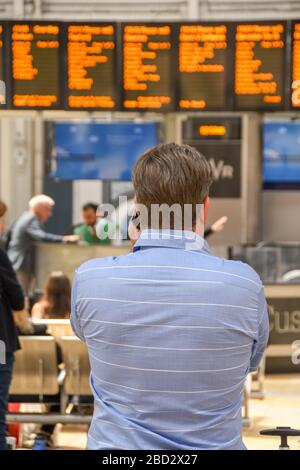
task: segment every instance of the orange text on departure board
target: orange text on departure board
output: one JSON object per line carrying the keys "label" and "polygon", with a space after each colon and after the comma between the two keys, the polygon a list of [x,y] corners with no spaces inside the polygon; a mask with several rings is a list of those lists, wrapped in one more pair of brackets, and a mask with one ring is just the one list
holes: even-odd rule
{"label": "orange text on departure board", "polygon": [[68,87],[70,91],[81,91],[86,93],[79,95],[72,95],[68,97],[68,104],[70,107],[83,108],[115,108],[115,102],[111,96],[99,95],[92,93],[95,83],[95,79],[90,72],[103,65],[114,66],[108,62],[113,61],[112,51],[115,49],[114,34],[114,25],[70,25],[68,28]]}
{"label": "orange text on departure board", "polygon": [[295,23],[294,28],[292,39],[293,48],[292,51],[292,103],[294,107],[300,107],[300,23]]}
{"label": "orange text on departure board", "polygon": [[123,58],[124,62],[123,67],[123,86],[125,91],[137,92],[136,98],[126,99],[123,104],[125,108],[132,109],[152,108],[156,109],[160,109],[171,103],[171,97],[164,94],[151,93],[151,85],[156,83],[161,83],[161,72],[159,69],[158,63],[161,53],[171,50],[171,45],[170,38],[171,30],[170,26],[164,25],[128,25],[124,27],[123,44]]}
{"label": "orange text on departure board", "polygon": [[[22,24],[18,25],[13,25],[12,40],[13,66],[13,78],[16,80],[32,80],[40,73],[34,64],[34,58],[32,54],[32,44],[36,34],[37,35],[43,34],[48,35],[58,36],[59,32],[58,26],[48,25],[37,25],[33,26],[32,31],[29,25]],[[55,49],[59,48],[59,44],[58,40],[38,39],[40,40],[36,40],[36,47],[43,49]]]}
{"label": "orange text on departure board", "polygon": [[115,106],[115,102],[111,97],[107,96],[88,95],[82,96],[71,95],[68,99],[68,105],[73,108],[108,108],[113,109]]}
{"label": "orange text on departure board", "polygon": [[272,104],[279,103],[283,100],[278,93],[278,85],[272,72],[263,72],[260,70],[264,65],[261,60],[256,57],[254,48],[259,47],[263,49],[282,49],[284,46],[283,36],[285,27],[281,24],[266,25],[256,24],[244,24],[237,26],[236,37],[235,70],[235,93],[238,95],[263,95],[263,102]]}
{"label": "orange text on departure board", "polygon": [[199,127],[199,134],[202,136],[222,136],[226,135],[227,131],[225,126],[223,125],[202,125],[200,126]]}
{"label": "orange text on departure board", "polygon": [[[179,35],[179,72],[192,73],[220,73],[224,72],[224,64],[216,63],[211,62],[214,58],[217,50],[227,50],[227,27],[224,25],[181,25]],[[202,109],[206,107],[206,100],[191,100],[183,99],[179,101],[179,107],[188,109]]]}
{"label": "orange text on departure board", "polygon": [[[21,24],[17,24],[12,26],[12,58],[13,80],[32,81],[39,75],[39,70],[35,63],[35,59],[32,50],[33,44],[37,49],[42,49],[46,51],[50,49],[59,49],[59,44],[58,37],[60,28],[56,25],[46,24],[37,25]],[[57,102],[57,96],[52,94],[41,94],[35,93],[29,94],[15,94],[13,97],[13,104],[17,107],[50,107]],[[47,60],[46,54],[44,59]],[[49,40],[49,36],[53,38]]]}

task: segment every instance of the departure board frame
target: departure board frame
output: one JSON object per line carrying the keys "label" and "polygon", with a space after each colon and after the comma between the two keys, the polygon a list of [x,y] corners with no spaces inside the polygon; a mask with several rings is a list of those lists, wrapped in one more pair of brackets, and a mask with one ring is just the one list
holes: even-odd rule
{"label": "departure board frame", "polygon": [[0,111],[9,108],[10,102],[11,90],[10,67],[9,39],[8,21],[0,21],[0,26],[2,26],[1,41],[2,39],[2,46],[0,49],[1,60],[3,69],[2,74],[0,76],[0,80],[3,80],[5,84],[5,104],[0,104]]}
{"label": "departure board frame", "polygon": [[[118,59],[118,56],[121,50],[119,36],[119,23],[115,21],[85,21],[80,20],[76,21],[66,21],[62,23],[62,46],[61,50],[62,54],[63,72],[64,77],[62,81],[63,93],[63,109],[70,111],[110,111],[112,112],[120,110],[120,100],[121,78],[121,72],[120,63]],[[115,108],[107,107],[99,107],[95,106],[87,107],[69,107],[68,100],[70,93],[68,86],[68,25],[89,26],[114,26],[114,40],[115,44],[113,65],[114,65],[113,87],[115,102]]]}
{"label": "departure board frame", "polygon": [[[121,111],[132,112],[138,112],[143,113],[148,112],[163,113],[163,114],[176,111],[176,80],[173,79],[176,75],[175,52],[175,22],[165,21],[160,21],[156,22],[152,21],[129,21],[129,22],[120,22],[120,34],[119,38],[121,51],[120,58],[120,70],[121,80],[120,97],[121,95],[120,107]],[[124,34],[124,28],[127,26],[155,26],[159,27],[166,26],[170,26],[170,40],[171,44],[170,51],[170,56],[171,60],[170,67],[170,93],[169,95],[171,102],[168,108],[152,108],[148,107],[142,108],[127,108],[124,106],[124,102],[126,94],[123,84],[124,78],[124,42],[123,38]]]}
{"label": "departure board frame", "polygon": [[[1,105],[0,109],[25,110],[47,110],[90,111],[143,113],[152,112],[164,114],[170,112],[188,113],[217,111],[258,112],[295,111],[300,110],[300,106],[293,106],[292,102],[293,60],[293,40],[294,24],[300,24],[300,19],[288,20],[227,21],[205,21],[195,20],[173,21],[125,21],[121,22],[115,21],[53,21],[45,19],[21,20],[8,19],[0,22],[3,28],[3,46],[0,52],[2,58],[4,78],[6,89],[6,104]],[[179,80],[180,74],[178,65],[179,37],[179,26],[184,25],[223,25],[227,26],[227,42],[225,76],[226,86],[226,106],[214,107],[209,105],[204,108],[179,108],[180,91]],[[114,96],[115,104],[114,108],[96,107],[68,107],[68,93],[67,45],[67,26],[76,25],[114,25],[115,52],[114,57]],[[171,103],[165,108],[127,108],[123,106],[126,93],[123,89],[123,30],[126,25],[155,26],[170,26],[170,91]],[[282,102],[275,105],[261,103],[256,106],[241,105],[235,91],[236,51],[236,29],[238,25],[246,25],[249,24],[261,25],[282,24],[285,30],[283,35],[284,43],[281,75],[282,83]],[[12,32],[12,26],[19,25],[54,25],[59,27],[58,39],[59,43],[57,54],[57,103],[51,106],[14,106],[13,99],[17,81],[13,79]],[[32,94],[39,94],[34,89]],[[254,95],[253,100],[255,100],[258,95]]]}
{"label": "departure board frame", "polygon": [[[63,85],[62,72],[63,74],[62,60],[63,56],[62,51],[62,36],[61,38],[62,28],[64,23],[60,21],[44,20],[24,20],[8,21],[8,40],[10,55],[10,68],[9,66],[10,74],[10,108],[16,110],[59,110],[63,109]],[[58,99],[56,104],[52,106],[18,106],[14,105],[13,101],[14,97],[15,85],[16,80],[13,77],[13,60],[12,43],[13,41],[12,36],[13,26],[15,25],[51,25],[59,27],[58,38],[59,45],[57,55],[58,53],[57,64],[57,72],[58,80],[57,93],[58,91],[57,97]]]}
{"label": "departure board frame", "polygon": [[[291,21],[289,26],[290,28],[288,37],[290,42],[289,47],[289,51],[290,53],[288,57],[289,61],[289,93],[288,97],[289,101],[289,109],[295,111],[300,111],[300,102],[298,106],[293,105],[292,99],[293,91],[293,81],[295,80],[294,73],[294,48],[295,46],[294,41],[294,37],[295,25],[300,25],[300,20],[295,20]],[[300,80],[300,36],[299,38],[299,71],[297,74],[297,80]],[[300,91],[298,91],[298,95],[300,100]],[[300,90],[300,87],[297,87],[297,90]],[[300,29],[299,31],[299,37],[300,35]],[[299,74],[299,79],[298,77]]]}
{"label": "departure board frame", "polygon": [[[242,21],[238,22],[236,21],[232,22],[233,30],[233,43],[232,41],[234,63],[233,64],[233,93],[232,97],[233,99],[233,105],[232,110],[235,111],[269,112],[286,110],[288,107],[286,92],[287,75],[290,73],[289,69],[286,70],[287,65],[288,43],[288,20],[267,20],[265,21],[261,20],[257,21],[253,20],[254,21]],[[284,32],[283,36],[284,40],[283,57],[281,74],[282,80],[282,101],[279,105],[268,106],[267,104],[263,104],[255,106],[254,107],[245,105],[245,106],[238,105],[238,96],[235,92],[236,70],[236,48],[237,44],[236,39],[236,31],[238,25],[276,25],[281,23],[284,27]]]}
{"label": "departure board frame", "polygon": [[[176,88],[176,111],[182,113],[188,113],[216,111],[233,111],[233,84],[231,80],[231,73],[234,68],[234,56],[231,45],[233,38],[233,22],[227,20],[225,21],[212,21],[188,20],[179,22],[178,21],[174,24],[175,44],[174,48],[176,56],[176,74],[175,78]],[[179,53],[180,41],[179,37],[180,31],[180,27],[185,25],[205,26],[219,26],[226,25],[227,29],[227,48],[225,53],[226,55],[225,80],[225,105],[217,107],[215,106],[209,106],[202,108],[182,108],[178,105],[181,98],[180,85],[180,74],[182,73],[179,69]]]}

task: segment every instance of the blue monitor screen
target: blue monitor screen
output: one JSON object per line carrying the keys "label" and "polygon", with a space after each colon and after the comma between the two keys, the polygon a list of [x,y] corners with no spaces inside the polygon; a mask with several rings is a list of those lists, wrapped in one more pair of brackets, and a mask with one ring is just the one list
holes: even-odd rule
{"label": "blue monitor screen", "polygon": [[271,122],[265,122],[263,126],[263,159],[264,181],[265,188],[287,188],[295,186],[300,186],[300,121],[276,121]]}
{"label": "blue monitor screen", "polygon": [[72,123],[55,123],[54,128],[54,159],[52,160],[50,176],[61,180],[80,179],[91,179],[114,180],[130,181],[132,169],[139,156],[160,142],[159,135],[160,125],[154,122],[140,123]]}

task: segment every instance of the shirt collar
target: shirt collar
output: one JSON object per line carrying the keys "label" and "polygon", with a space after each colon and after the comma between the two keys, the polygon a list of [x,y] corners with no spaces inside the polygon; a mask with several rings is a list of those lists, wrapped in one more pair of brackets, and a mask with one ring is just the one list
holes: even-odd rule
{"label": "shirt collar", "polygon": [[142,231],[140,236],[133,248],[133,251],[137,251],[149,247],[157,247],[181,249],[193,251],[203,251],[210,254],[210,250],[207,242],[200,236],[194,232],[185,230],[186,231],[164,229],[160,230],[152,229],[147,229]]}

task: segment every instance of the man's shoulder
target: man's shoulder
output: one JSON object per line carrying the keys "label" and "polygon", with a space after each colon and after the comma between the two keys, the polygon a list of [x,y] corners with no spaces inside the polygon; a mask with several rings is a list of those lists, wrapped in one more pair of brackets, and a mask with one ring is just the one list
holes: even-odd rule
{"label": "man's shoulder", "polygon": [[35,215],[31,212],[27,211],[20,215],[20,216],[17,220],[15,225],[18,226],[23,226],[37,219]]}
{"label": "man's shoulder", "polygon": [[94,276],[98,272],[100,276],[102,271],[104,275],[106,275],[105,271],[111,269],[119,269],[121,265],[127,264],[127,260],[132,258],[132,253],[119,256],[111,256],[100,258],[95,258],[85,262],[78,267],[76,271],[77,275],[82,275],[86,273],[93,273]]}
{"label": "man's shoulder", "polygon": [[227,280],[231,282],[231,284],[233,279],[238,280],[244,284],[244,287],[253,288],[251,289],[260,290],[262,287],[262,282],[260,277],[256,271],[248,264],[241,261],[235,260],[229,260],[217,257],[212,255],[212,260],[216,265],[220,271],[225,273],[225,283],[226,281],[226,274],[229,275]]}
{"label": "man's shoulder", "polygon": [[79,223],[75,224],[73,227],[74,230],[86,228],[87,226],[88,225],[82,222]]}
{"label": "man's shoulder", "polygon": [[72,230],[76,230],[82,228],[83,225],[85,225],[81,222],[80,222],[76,224],[75,223],[72,227]]}
{"label": "man's shoulder", "polygon": [[84,228],[84,224],[83,223],[79,223],[75,225],[72,228],[72,233],[76,235],[81,236]]}

